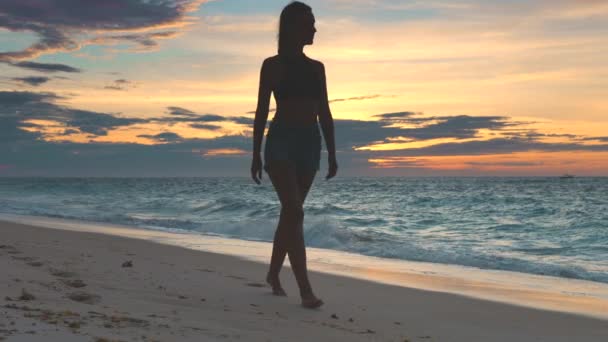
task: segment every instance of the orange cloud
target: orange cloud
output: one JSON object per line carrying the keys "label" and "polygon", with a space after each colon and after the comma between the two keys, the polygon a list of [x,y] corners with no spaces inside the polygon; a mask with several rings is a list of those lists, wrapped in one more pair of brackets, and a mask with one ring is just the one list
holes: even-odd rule
{"label": "orange cloud", "polygon": [[217,156],[238,155],[243,155],[248,153],[249,152],[240,149],[230,148],[225,148],[221,149],[212,149],[206,150],[202,152],[202,156],[208,156],[212,157]]}
{"label": "orange cloud", "polygon": [[439,156],[409,157],[397,156],[371,158],[367,161],[373,164],[372,168],[415,168],[451,171],[485,171],[495,173],[516,173],[521,170],[529,174],[573,173],[577,174],[596,175],[603,174],[608,168],[608,152],[571,151],[565,152],[541,152],[532,151],[507,154],[479,155]]}

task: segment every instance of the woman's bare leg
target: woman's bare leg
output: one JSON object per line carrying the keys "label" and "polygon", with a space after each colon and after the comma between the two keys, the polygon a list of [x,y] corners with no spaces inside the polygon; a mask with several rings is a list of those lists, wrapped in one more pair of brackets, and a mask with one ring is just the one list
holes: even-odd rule
{"label": "woman's bare leg", "polygon": [[286,292],[282,287],[280,282],[279,275],[282,266],[284,262],[285,256],[287,255],[287,251],[282,242],[280,238],[279,231],[279,227],[285,224],[283,221],[287,220],[284,214],[282,209],[281,212],[278,225],[274,235],[272,255],[269,270],[266,278],[266,282],[272,287],[273,294],[279,296],[287,296]]}
{"label": "woman's bare leg", "polygon": [[[269,169],[268,174],[279,197],[281,204],[281,218],[275,234],[275,243],[276,251],[273,251],[274,260],[271,260],[271,267],[269,278],[273,278],[276,273],[276,280],[278,280],[278,270],[280,270],[280,265],[284,259],[284,250],[289,257],[291,266],[299,286],[302,299],[302,305],[309,307],[317,307],[324,303],[314,296],[307,274],[306,259],[306,255],[303,232],[303,202],[297,175],[293,164],[288,162],[276,161]],[[314,178],[314,174],[307,176],[307,179]],[[312,182],[308,180],[305,182]]]}
{"label": "woman's bare leg", "polygon": [[[287,255],[287,251],[279,239],[278,228],[275,232],[270,266],[266,281],[272,288],[274,294],[280,296],[286,296],[286,293],[280,284],[279,275],[282,266]],[[316,173],[312,173],[302,174],[296,174],[296,181],[298,185],[298,188],[302,205],[302,207],[313,182]],[[281,210],[278,227],[282,225],[285,218],[284,210]]]}

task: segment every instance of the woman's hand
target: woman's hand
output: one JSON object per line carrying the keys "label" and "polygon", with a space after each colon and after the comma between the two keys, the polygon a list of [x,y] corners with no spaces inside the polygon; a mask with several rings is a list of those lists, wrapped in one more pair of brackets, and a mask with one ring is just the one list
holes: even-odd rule
{"label": "woman's hand", "polygon": [[258,154],[254,154],[251,166],[251,175],[253,179],[257,184],[261,184],[262,174],[262,163],[261,156]]}
{"label": "woman's hand", "polygon": [[337,161],[335,155],[330,155],[328,158],[328,172],[326,178],[326,180],[328,180],[334,177],[337,173],[338,165],[337,166]]}

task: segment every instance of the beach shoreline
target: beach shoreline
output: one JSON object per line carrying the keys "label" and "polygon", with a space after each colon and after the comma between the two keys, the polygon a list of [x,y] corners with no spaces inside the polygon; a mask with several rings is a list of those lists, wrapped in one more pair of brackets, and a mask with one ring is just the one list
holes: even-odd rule
{"label": "beach shoreline", "polygon": [[[200,235],[158,231],[114,225],[86,223],[78,221],[5,215],[0,218],[0,256],[6,276],[1,278],[3,309],[7,317],[0,327],[0,335],[11,341],[55,340],[94,341],[97,337],[117,340],[184,341],[245,339],[253,341],[280,340],[429,341],[527,341],[601,341],[608,333],[608,284],[531,275],[517,275],[512,272],[492,271],[360,256],[349,253],[309,248],[311,279],[315,292],[327,303],[319,310],[308,310],[298,306],[297,289],[287,260],[280,277],[290,297],[273,297],[263,281],[267,267],[264,262],[270,256],[270,244]],[[36,297],[28,301],[22,290]],[[77,288],[78,280],[87,285]],[[121,267],[130,261],[132,266]],[[80,292],[80,299],[73,297]]]}

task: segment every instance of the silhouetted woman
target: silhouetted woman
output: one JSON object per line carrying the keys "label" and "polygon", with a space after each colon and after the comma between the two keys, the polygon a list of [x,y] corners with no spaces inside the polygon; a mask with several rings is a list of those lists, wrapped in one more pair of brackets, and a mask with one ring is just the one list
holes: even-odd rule
{"label": "silhouetted woman", "polygon": [[269,110],[270,95],[273,91],[276,102],[276,112],[271,122],[266,138],[263,169],[267,172],[278,195],[281,205],[280,219],[275,233],[270,267],[266,279],[275,295],[286,296],[279,279],[280,270],[287,254],[299,287],[303,307],[314,308],[322,305],[323,301],[315,296],[308,278],[303,230],[303,203],[319,168],[321,149],[321,137],[317,121],[318,116],[326,143],[328,154],[328,172],[326,179],[334,178],[338,168],[336,159],[333,121],[328,102],[324,65],[320,62],[309,58],[303,52],[303,46],[313,43],[315,19],[309,6],[294,0],[281,11],[278,39],[278,55],[266,58],[261,67],[258,99],[253,132],[253,159],[251,167],[251,176],[258,185],[262,177],[262,160],[260,154],[260,149]]}

